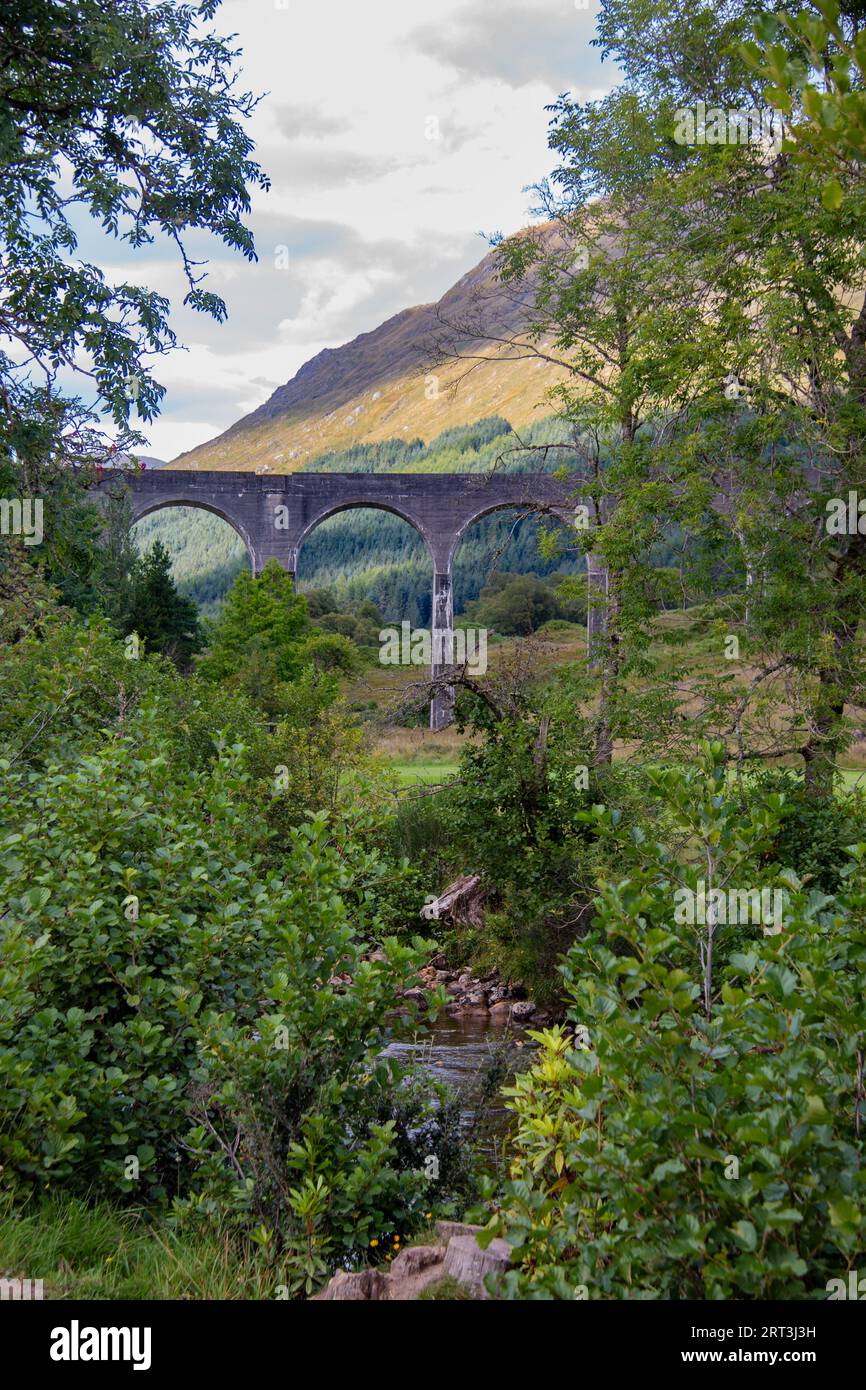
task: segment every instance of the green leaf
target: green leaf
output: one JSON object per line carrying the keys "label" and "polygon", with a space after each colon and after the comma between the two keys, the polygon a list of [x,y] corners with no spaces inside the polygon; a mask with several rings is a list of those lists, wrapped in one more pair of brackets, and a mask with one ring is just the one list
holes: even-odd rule
{"label": "green leaf", "polygon": [[757,1233],[753,1224],[747,1220],[740,1220],[731,1228],[738,1244],[749,1253],[754,1252],[757,1247]]}
{"label": "green leaf", "polygon": [[857,1206],[850,1198],[843,1196],[828,1204],[832,1226],[837,1229],[843,1227],[859,1229],[862,1219]]}
{"label": "green leaf", "polygon": [[821,195],[821,199],[824,206],[828,211],[835,211],[841,206],[843,199],[843,192],[842,187],[837,178],[832,178],[824,185]]}

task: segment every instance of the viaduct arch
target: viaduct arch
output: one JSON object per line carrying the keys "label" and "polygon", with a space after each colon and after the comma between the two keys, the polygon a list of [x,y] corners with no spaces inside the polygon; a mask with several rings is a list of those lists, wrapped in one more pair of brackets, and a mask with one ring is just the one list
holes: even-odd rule
{"label": "viaduct arch", "polygon": [[[269,560],[275,559],[294,576],[300,548],[315,528],[332,515],[351,509],[370,508],[391,512],[412,525],[425,541],[431,559],[433,651],[452,653],[453,611],[452,566],[456,548],[470,526],[492,512],[508,508],[544,511],[564,520],[574,516],[576,501],[569,484],[547,474],[513,473],[491,474],[412,474],[308,473],[282,474],[239,472],[154,470],[149,472],[107,471],[93,489],[98,498],[120,490],[127,494],[134,523],[153,512],[172,506],[196,507],[213,512],[231,525],[245,543],[253,573],[258,575]],[[452,700],[446,695],[436,695],[431,704],[430,729],[439,730],[450,722]],[[448,663],[433,664],[432,676],[442,675]]]}

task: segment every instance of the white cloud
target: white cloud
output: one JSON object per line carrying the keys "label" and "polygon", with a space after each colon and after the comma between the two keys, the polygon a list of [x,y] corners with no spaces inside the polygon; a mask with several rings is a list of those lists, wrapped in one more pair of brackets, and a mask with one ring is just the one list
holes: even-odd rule
{"label": "white cloud", "polygon": [[[260,261],[253,265],[212,244],[208,287],[224,295],[230,315],[222,327],[179,306],[172,322],[188,351],[159,362],[156,375],[169,387],[161,419],[149,432],[151,452],[169,458],[219,433],[263,400],[318,351],[343,343],[401,310],[439,297],[487,251],[476,232],[513,229],[527,222],[532,196],[523,190],[550,170],[545,106],[561,89],[603,90],[605,78],[596,52],[587,47],[593,19],[570,0],[410,0],[377,0],[366,6],[352,0],[289,0],[283,9],[272,0],[225,0],[214,21],[219,32],[238,34],[245,87],[265,94],[249,124],[258,159],[272,179],[271,192],[255,194],[252,218]],[[131,265],[105,267],[108,275],[123,270],[182,304],[184,287],[177,265],[155,247]],[[278,269],[278,247],[288,249],[289,269]]]}
{"label": "white cloud", "polygon": [[312,102],[306,103],[285,103],[275,107],[274,115],[278,128],[287,139],[310,138],[319,139],[329,135],[342,134],[351,129],[351,121],[346,117],[338,117],[320,109]]}
{"label": "white cloud", "polygon": [[447,65],[454,67],[463,79],[496,78],[514,88],[533,83],[544,83],[559,92],[583,87],[586,76],[598,67],[588,43],[593,34],[597,4],[579,7],[571,0],[498,0],[494,8],[484,0],[470,0],[459,7],[447,25],[433,21],[421,25],[406,39],[407,47],[414,47]]}

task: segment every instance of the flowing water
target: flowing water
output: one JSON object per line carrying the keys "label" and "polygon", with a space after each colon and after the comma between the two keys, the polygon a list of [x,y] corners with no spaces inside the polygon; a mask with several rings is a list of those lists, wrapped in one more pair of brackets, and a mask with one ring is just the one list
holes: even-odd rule
{"label": "flowing water", "polygon": [[[435,1024],[416,1040],[391,1044],[386,1051],[407,1065],[414,1064],[461,1093],[464,1119],[467,1125],[473,1120],[485,1079],[494,1065],[500,1073],[497,1086],[508,1085],[514,1073],[526,1065],[528,1052],[532,1045],[517,1027],[480,1010],[453,1016],[441,1014]],[[497,1093],[487,1105],[482,1131],[492,1144],[507,1131],[512,1118]]]}

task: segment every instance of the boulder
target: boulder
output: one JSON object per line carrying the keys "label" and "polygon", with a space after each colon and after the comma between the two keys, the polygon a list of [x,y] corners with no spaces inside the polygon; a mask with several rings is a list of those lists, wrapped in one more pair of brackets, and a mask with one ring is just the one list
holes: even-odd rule
{"label": "boulder", "polygon": [[514,1003],[511,1008],[511,1016],[516,1021],[522,1021],[531,1018],[536,1012],[536,1006],[531,1000],[522,1000]]}

